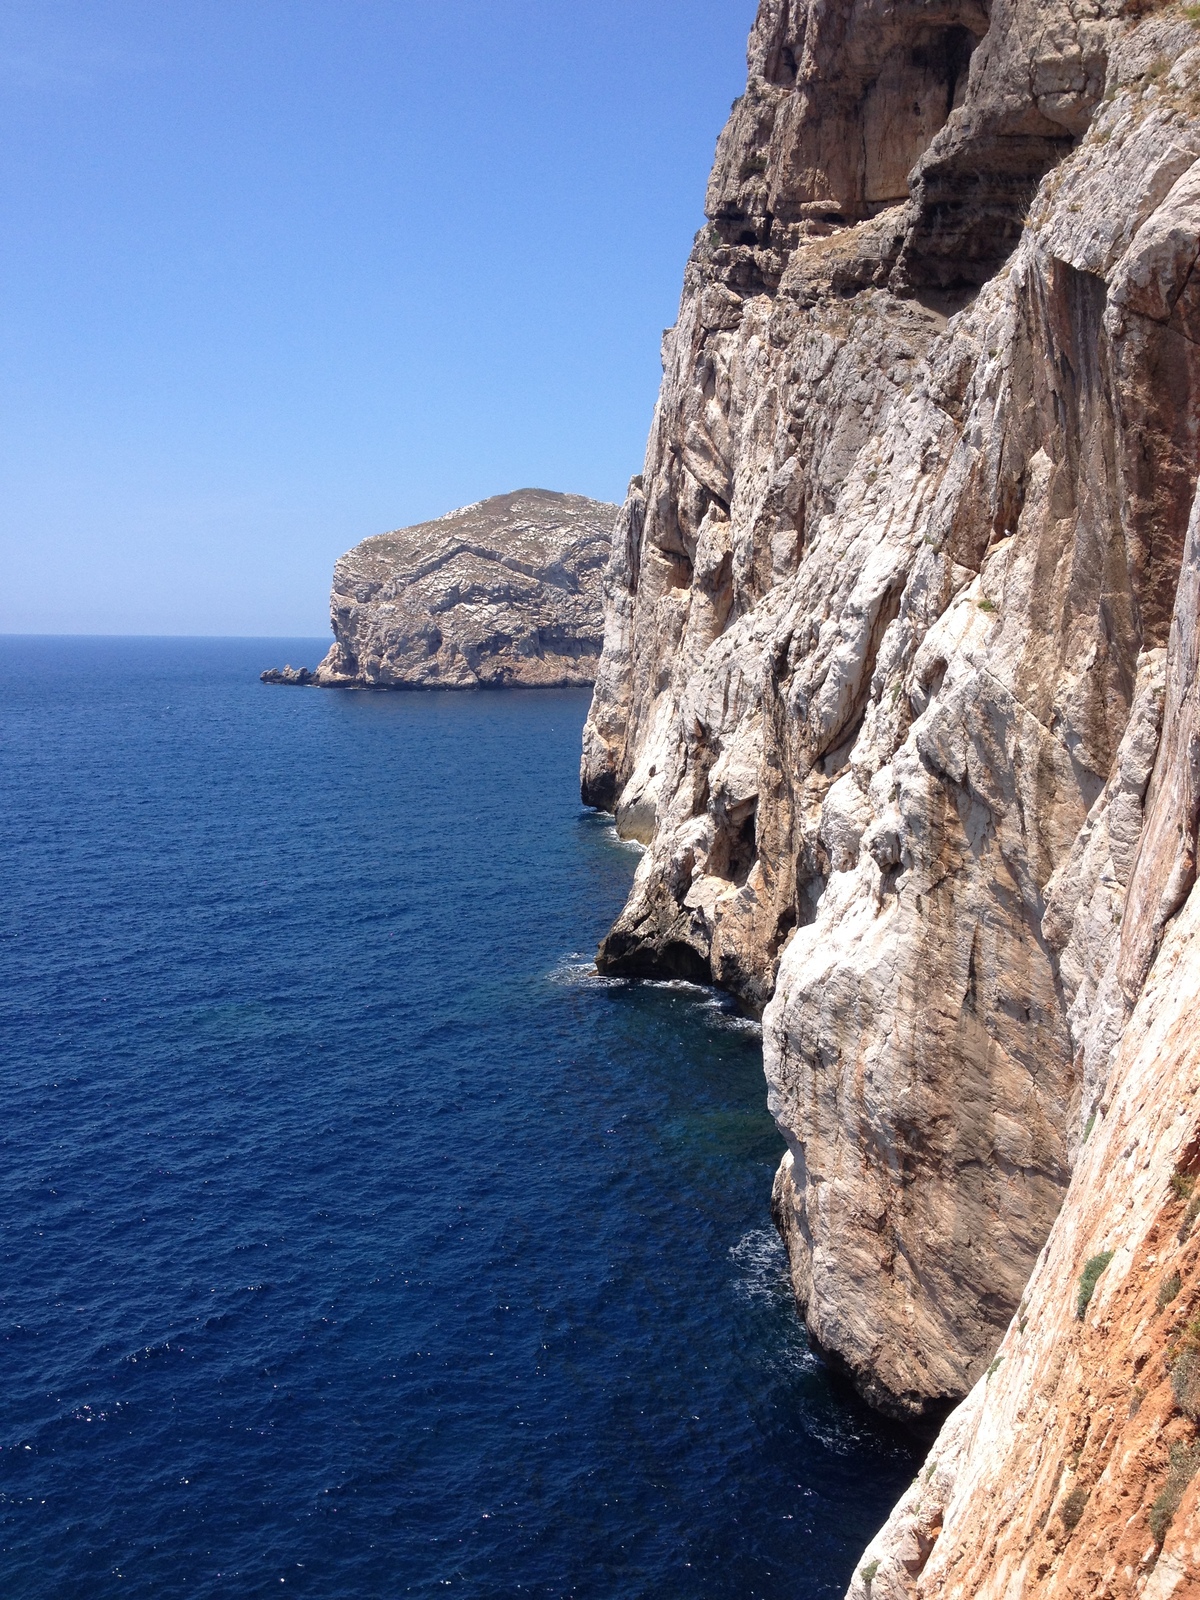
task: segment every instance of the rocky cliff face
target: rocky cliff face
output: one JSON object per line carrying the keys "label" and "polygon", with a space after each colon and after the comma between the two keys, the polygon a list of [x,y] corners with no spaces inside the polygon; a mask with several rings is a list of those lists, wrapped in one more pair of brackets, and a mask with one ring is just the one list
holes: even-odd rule
{"label": "rocky cliff face", "polygon": [[522,490],[465,507],[437,520],[365,540],[336,562],[330,613],[336,641],[316,671],[315,681],[322,686],[401,687],[454,687],[591,684],[594,680],[602,636],[602,571],[607,560],[617,507],[580,497],[539,490]]}
{"label": "rocky cliff face", "polygon": [[[692,252],[645,460],[619,518],[606,585],[606,641],[584,745],[583,794],[647,844],[629,903],[599,951],[605,969],[713,979],[762,1009],[771,1106],[789,1145],[773,1197],[800,1305],[816,1342],[876,1405],[930,1423],[967,1394],[1002,1395],[1013,1361],[980,1387],[1031,1276],[1067,1303],[1112,1191],[1113,1107],[1157,1070],[1185,1109],[1167,1133],[1139,1130],[1161,1197],[1196,1091],[1183,1060],[1147,1065],[1166,1002],[1129,1022],[1192,885],[1199,794],[1190,704],[1196,595],[1182,560],[1200,459],[1200,30],[1183,9],[1045,0],[932,4],[763,0],[750,42],[748,87],[720,139],[703,229]],[[933,1510],[874,1588],[914,1581],[934,1539]],[[955,1477],[961,1552],[984,1524],[969,1508],[991,1466]],[[1062,1307],[1041,1317],[1054,1385],[1070,1382],[1054,1348]],[[1002,1566],[979,1545],[963,1594]]]}
{"label": "rocky cliff face", "polygon": [[1200,1161],[1200,1041],[1194,1023],[1200,1000],[1200,904],[1194,891],[1167,933],[1127,1029],[1089,1139],[1080,1157],[1066,1200],[1011,1325],[986,1373],[947,1423],[913,1486],[865,1553],[849,1591],[854,1600],[913,1600],[916,1596],[992,1600],[1021,1595],[1067,1600],[1088,1596],[1195,1597],[1200,1591],[1200,1253],[1194,1198]]}
{"label": "rocky cliff face", "polygon": [[961,1397],[918,1480],[862,1561],[855,1596],[1200,1593],[1200,1059],[1190,1022],[1200,995],[1200,913],[1193,888],[1200,807],[1200,511],[1193,510],[1200,453],[1200,32],[1186,10],[1015,0],[990,7],[764,2],[751,38],[749,87],[721,138],[703,231],[690,259],[643,475],[630,487],[608,572],[606,646],[585,739],[583,793],[648,844],[628,906],[599,952],[606,968],[713,978],[763,1010],[770,1101],[789,1144],[773,1196],[801,1306],[816,1340],[874,1402],[900,1415],[934,1419]]}
{"label": "rocky cliff face", "polygon": [[1200,661],[1200,498],[1193,502],[1166,650],[1150,652],[1118,761],[1055,887],[1074,908],[1066,952],[1075,951],[1073,1034],[1082,1040],[1085,1091],[1093,1104],[1067,1196],[996,1356],[944,1429],[919,1477],[867,1552],[849,1592],[859,1600],[925,1596],[1194,1596],[1200,1592],[1200,1124],[1200,891],[1195,886],[1198,779],[1197,665]]}

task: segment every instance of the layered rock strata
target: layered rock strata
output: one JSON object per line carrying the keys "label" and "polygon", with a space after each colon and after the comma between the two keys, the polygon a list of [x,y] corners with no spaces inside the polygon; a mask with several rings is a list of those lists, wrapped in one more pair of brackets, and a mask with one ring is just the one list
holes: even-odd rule
{"label": "layered rock strata", "polygon": [[[1067,936],[1062,962],[1075,987],[1070,1022],[1082,1056],[1085,1102],[1092,1106],[1067,1196],[998,1352],[968,1397],[947,1422],[917,1480],[866,1553],[849,1591],[854,1600],[950,1596],[984,1600],[1024,1594],[1064,1600],[1079,1596],[1195,1597],[1200,1594],[1200,1033],[1200,889],[1195,884],[1200,786],[1200,495],[1192,506],[1166,649],[1146,653],[1133,710],[1114,770],[1051,891],[1051,938]],[[1193,260],[1200,256],[1199,206],[1191,219]],[[1171,253],[1187,242],[1179,226]]]}
{"label": "layered rock strata", "polygon": [[855,1600],[915,1600],[916,1596],[990,1600],[1019,1595],[1065,1600],[1094,1596],[1184,1600],[1200,1593],[1200,1249],[1193,1201],[1200,1164],[1200,1039],[1194,1023],[1200,1003],[1200,900],[1194,892],[1169,930],[1124,1036],[1106,1094],[1056,1222],[1012,1323],[984,1375],[948,1421],[912,1487],[860,1561],[848,1594]]}
{"label": "layered rock strata", "polygon": [[[1161,935],[1189,888],[1195,826],[1192,778],[1176,775],[1177,814],[1163,814],[1161,749],[1176,748],[1168,642],[1200,452],[1200,49],[1188,14],[1044,0],[889,5],[763,0],[750,40],[748,87],[721,137],[702,230],[690,258],[643,471],[621,509],[606,581],[606,641],[584,743],[583,795],[647,845],[628,904],[597,958],[606,970],[711,979],[762,1009],[771,1106],[789,1145],[774,1197],[800,1305],[816,1342],[876,1405],[926,1424],[943,1416],[987,1371],[1063,1202],[1084,1129],[1114,1091],[1114,1057]],[[1150,940],[1125,944],[1132,919]]]}
{"label": "layered rock strata", "polygon": [[617,507],[578,496],[528,488],[485,500],[429,522],[367,539],[336,562],[330,615],[336,641],[314,674],[318,685],[382,688],[581,685],[593,683],[603,634],[602,574],[608,555]]}

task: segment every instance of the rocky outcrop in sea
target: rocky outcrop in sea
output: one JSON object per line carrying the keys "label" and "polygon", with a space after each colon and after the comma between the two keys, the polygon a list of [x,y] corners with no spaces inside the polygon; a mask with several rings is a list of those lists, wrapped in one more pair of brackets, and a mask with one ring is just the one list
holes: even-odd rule
{"label": "rocky outcrop in sea", "polygon": [[260,680],[265,683],[305,687],[313,685],[317,681],[315,672],[311,669],[304,667],[295,668],[289,663],[283,667],[267,669],[260,673]]}
{"label": "rocky outcrop in sea", "polygon": [[750,39],[748,84],[723,133],[675,327],[663,339],[664,380],[643,469],[620,512],[607,576],[604,650],[584,741],[582,794],[647,846],[629,902],[597,957],[605,971],[716,981],[762,1013],[770,1103],[788,1146],[773,1195],[798,1301],[815,1343],[874,1405],[941,1433],[923,1474],[865,1558],[851,1591],[858,1596],[1195,1593],[1200,1544],[1200,1248],[1191,1196],[1200,1172],[1200,1060],[1186,1021],[1200,993],[1195,884],[1200,765],[1195,679],[1200,581],[1200,23],[1178,6],[1026,0],[934,4],[762,0]]}
{"label": "rocky outcrop in sea", "polygon": [[602,577],[618,507],[573,495],[527,488],[467,506],[434,521],[366,539],[336,562],[330,608],[335,642],[313,676],[318,685],[380,688],[580,685],[593,683],[602,639]]}

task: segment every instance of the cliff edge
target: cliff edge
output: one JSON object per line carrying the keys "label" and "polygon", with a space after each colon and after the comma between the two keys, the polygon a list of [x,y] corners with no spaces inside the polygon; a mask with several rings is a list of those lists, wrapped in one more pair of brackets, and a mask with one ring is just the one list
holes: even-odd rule
{"label": "cliff edge", "polygon": [[310,680],[319,685],[380,688],[585,685],[593,683],[602,639],[602,577],[618,507],[576,496],[528,488],[463,507],[437,520],[366,539],[335,563],[330,617],[336,641]]}
{"label": "cliff edge", "polygon": [[[1194,711],[1199,561],[1194,507],[1200,451],[1200,38],[1196,8],[1122,3],[762,0],[750,40],[748,85],[723,132],[675,327],[663,339],[664,380],[643,467],[622,508],[607,574],[605,646],[584,741],[582,794],[647,845],[628,904],[598,952],[604,970],[714,980],[762,1011],[770,1104],[789,1146],[773,1194],[799,1305],[815,1342],[876,1406],[929,1427],[951,1414],[924,1475],[855,1578],[855,1594],[1195,1593],[1197,1410],[1187,1376],[1200,1345],[1200,1289],[1182,1216],[1199,1161],[1196,1059],[1183,1025],[1200,979],[1193,937],[1200,742]],[[1094,1306],[1077,1317],[1081,1275],[1097,1271]]]}

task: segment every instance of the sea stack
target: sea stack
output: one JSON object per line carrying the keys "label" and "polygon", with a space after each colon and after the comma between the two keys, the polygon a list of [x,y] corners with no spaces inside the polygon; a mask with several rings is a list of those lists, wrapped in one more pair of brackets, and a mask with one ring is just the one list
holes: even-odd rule
{"label": "sea stack", "polygon": [[335,642],[313,676],[320,687],[449,688],[589,685],[594,682],[603,636],[602,579],[618,507],[579,496],[524,488],[461,508],[433,521],[368,538],[338,560],[334,569],[331,616]]}
{"label": "sea stack", "polygon": [[582,794],[647,845],[628,904],[598,953],[602,970],[711,979],[762,1012],[770,1104],[788,1146],[773,1195],[797,1299],[815,1343],[876,1407],[930,1430],[951,1413],[928,1464],[853,1579],[856,1597],[1197,1595],[1200,1569],[1200,913],[1195,886],[1200,808],[1200,33],[1193,8],[1144,3],[762,0],[749,43],[749,81],[723,132],[676,324],[663,339],[664,380],[642,474],[633,481],[612,544],[605,647],[584,740]]}

